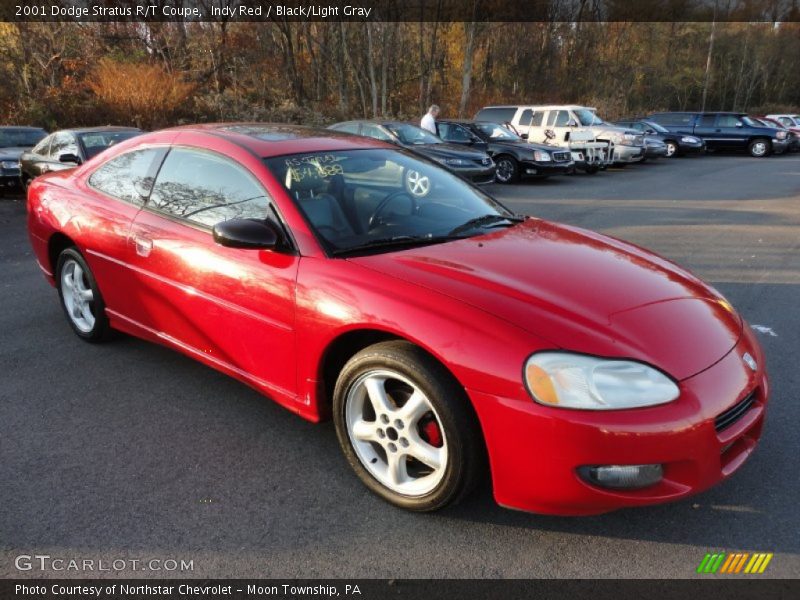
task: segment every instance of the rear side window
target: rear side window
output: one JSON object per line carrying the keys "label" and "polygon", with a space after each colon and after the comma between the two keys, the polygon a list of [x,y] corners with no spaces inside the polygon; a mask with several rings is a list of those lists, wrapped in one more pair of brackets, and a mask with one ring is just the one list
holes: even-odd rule
{"label": "rear side window", "polygon": [[440,136],[443,140],[455,142],[469,142],[473,137],[470,133],[461,126],[457,124],[438,123],[438,128]]}
{"label": "rear side window", "polygon": [[700,117],[697,126],[702,127],[713,127],[715,123],[716,119],[716,115],[704,115]]}
{"label": "rear side window", "polygon": [[493,107],[491,108],[485,108],[480,110],[475,116],[475,120],[486,121],[493,121],[503,123],[512,121],[517,111],[517,107]]}
{"label": "rear side window", "polygon": [[525,109],[522,113],[519,120],[519,125],[523,127],[527,127],[531,126],[532,119],[533,115],[533,110],[529,109]]}
{"label": "rear side window", "polygon": [[537,111],[533,114],[530,125],[533,127],[538,127],[542,126],[544,114],[542,111]]}
{"label": "rear side window", "polygon": [[214,153],[183,148],[177,148],[170,151],[163,163],[152,191],[148,205],[164,213],[210,228],[220,222],[236,218],[249,218],[264,219],[268,217],[268,200],[266,194],[254,177],[242,167],[230,160]]}
{"label": "rear side window", "polygon": [[150,192],[153,183],[152,172],[156,160],[160,158],[166,150],[150,148],[128,152],[105,163],[92,174],[88,182],[90,186],[108,195],[133,204],[142,205],[145,199]]}
{"label": "rear side window", "polygon": [[653,115],[649,119],[661,125],[674,126],[684,126],[691,125],[694,118],[694,114],[688,113],[663,113],[659,114]]}

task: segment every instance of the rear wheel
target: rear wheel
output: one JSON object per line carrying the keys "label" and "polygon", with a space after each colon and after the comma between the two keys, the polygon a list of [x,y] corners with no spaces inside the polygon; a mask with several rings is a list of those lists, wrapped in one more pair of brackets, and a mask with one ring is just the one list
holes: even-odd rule
{"label": "rear wheel", "polygon": [[495,158],[496,166],[496,171],[495,175],[496,179],[499,183],[512,183],[518,181],[520,175],[519,164],[513,157],[505,155]]}
{"label": "rear wheel", "polygon": [[74,248],[67,248],[59,255],[56,272],[58,292],[62,307],[73,330],[80,338],[90,342],[97,342],[106,340],[109,336],[111,330],[105,312],[105,307],[102,297],[89,267],[80,253]]}
{"label": "rear wheel", "polygon": [[751,156],[759,158],[769,155],[771,149],[769,140],[761,138],[751,141],[748,147],[748,151]]}
{"label": "rear wheel", "polygon": [[417,347],[407,342],[396,341],[377,344],[363,350],[350,359],[339,376],[334,393],[334,418],[339,444],[349,463],[363,483],[373,492],[396,506],[416,511],[432,511],[458,501],[473,488],[483,470],[483,445],[477,421],[463,390],[441,364]]}

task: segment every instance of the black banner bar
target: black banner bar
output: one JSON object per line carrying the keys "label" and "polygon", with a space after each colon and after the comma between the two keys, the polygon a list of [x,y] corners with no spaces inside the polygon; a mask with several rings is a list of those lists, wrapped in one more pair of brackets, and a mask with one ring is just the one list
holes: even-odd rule
{"label": "black banner bar", "polygon": [[1,0],[0,17],[2,21],[110,22],[117,21],[232,21],[255,22],[282,21],[314,21],[479,22],[483,21],[500,22],[524,21],[531,22],[627,21],[656,22],[699,22],[715,20],[725,22],[785,22],[800,21],[800,3],[796,0],[319,0]]}
{"label": "black banner bar", "polygon": [[0,598],[19,600],[119,600],[225,599],[242,600],[334,598],[357,600],[402,599],[437,600],[585,600],[618,600],[622,598],[646,598],[650,600],[686,600],[700,595],[728,600],[796,600],[800,595],[800,580],[771,580],[752,575],[727,578],[710,577],[696,580],[367,580],[330,579],[326,580],[185,580],[126,579],[7,580],[0,582]]}

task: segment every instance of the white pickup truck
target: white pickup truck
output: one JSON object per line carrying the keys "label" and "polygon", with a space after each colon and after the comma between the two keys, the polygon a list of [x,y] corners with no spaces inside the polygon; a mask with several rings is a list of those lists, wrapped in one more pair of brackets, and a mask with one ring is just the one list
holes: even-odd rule
{"label": "white pickup truck", "polygon": [[[599,156],[601,164],[615,164],[622,165],[641,161],[645,155],[645,144],[643,135],[605,122],[597,116],[595,108],[576,105],[514,105],[512,106],[492,106],[481,109],[476,116],[476,120],[497,120],[502,117],[516,129],[521,135],[533,142],[548,143],[570,148],[577,163],[581,163],[580,153],[588,166],[596,166]],[[597,148],[597,144],[605,149],[601,151]]]}

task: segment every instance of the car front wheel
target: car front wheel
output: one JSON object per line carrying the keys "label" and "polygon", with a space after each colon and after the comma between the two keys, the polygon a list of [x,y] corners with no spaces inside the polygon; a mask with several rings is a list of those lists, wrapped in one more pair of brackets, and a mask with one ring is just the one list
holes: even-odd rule
{"label": "car front wheel", "polygon": [[334,393],[334,419],[339,443],[349,463],[363,483],[377,495],[397,506],[416,511],[432,511],[458,501],[473,488],[483,470],[483,444],[476,417],[463,390],[442,365],[418,347],[401,340],[376,344],[364,349],[349,360],[339,376]]}
{"label": "car front wheel", "polygon": [[666,141],[666,156],[670,158],[676,156],[678,152],[678,148],[677,144],[673,141]]}
{"label": "car front wheel", "polygon": [[519,164],[513,157],[504,155],[495,159],[496,161],[496,171],[495,175],[496,179],[499,183],[512,183],[517,181],[520,175]]}
{"label": "car front wheel", "polygon": [[110,328],[105,312],[105,305],[91,270],[80,253],[74,248],[67,248],[60,254],[57,265],[57,287],[62,307],[72,328],[79,337],[90,342],[96,342],[106,340],[110,333]]}
{"label": "car front wheel", "polygon": [[749,154],[754,157],[760,158],[768,155],[770,151],[770,142],[765,139],[757,139],[750,142],[748,149]]}

